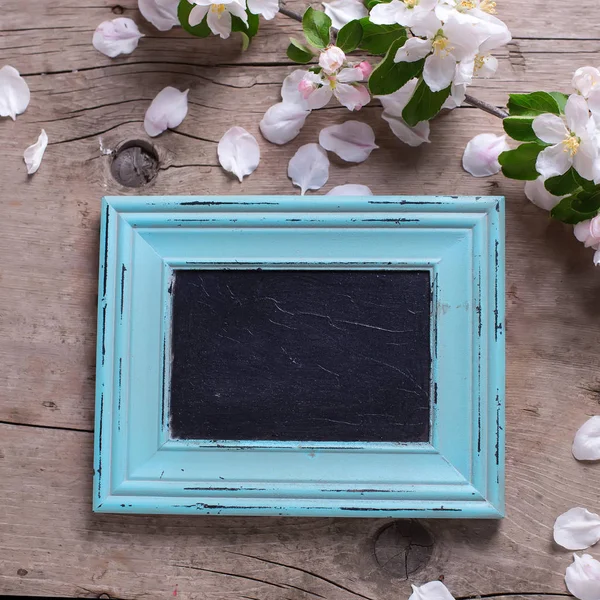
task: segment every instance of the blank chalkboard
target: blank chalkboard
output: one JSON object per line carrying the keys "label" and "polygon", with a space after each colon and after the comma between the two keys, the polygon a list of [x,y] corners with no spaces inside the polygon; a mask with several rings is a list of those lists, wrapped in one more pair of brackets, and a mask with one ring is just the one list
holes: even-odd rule
{"label": "blank chalkboard", "polygon": [[431,291],[429,271],[363,271],[237,270],[176,270],[172,293],[172,360],[170,390],[170,432],[174,439],[224,440],[420,442],[429,440],[431,369],[430,344],[430,314]]}

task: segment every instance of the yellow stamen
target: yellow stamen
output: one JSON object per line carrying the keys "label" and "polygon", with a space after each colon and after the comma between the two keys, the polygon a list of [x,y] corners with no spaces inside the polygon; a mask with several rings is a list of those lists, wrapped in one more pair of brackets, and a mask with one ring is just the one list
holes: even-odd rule
{"label": "yellow stamen", "polygon": [[496,2],[493,0],[482,0],[479,7],[482,11],[486,12],[489,14],[495,14],[496,12]]}
{"label": "yellow stamen", "polygon": [[226,9],[225,5],[223,4],[212,4],[211,7],[211,12],[216,13],[219,18],[220,18],[223,13]]}
{"label": "yellow stamen", "polygon": [[449,42],[447,38],[441,34],[437,34],[432,43],[434,53],[442,53],[449,54],[454,48],[449,46]]}
{"label": "yellow stamen", "polygon": [[460,9],[467,10],[471,10],[475,8],[476,8],[476,4],[474,0],[462,0],[459,4],[457,8],[460,10]]}
{"label": "yellow stamen", "polygon": [[575,135],[572,131],[567,138],[562,142],[564,146],[564,152],[568,152],[572,158],[578,151],[581,143],[580,138]]}
{"label": "yellow stamen", "polygon": [[414,8],[418,5],[420,0],[404,0],[404,2],[407,8]]}
{"label": "yellow stamen", "polygon": [[485,64],[486,60],[486,57],[480,54],[477,54],[474,60],[474,68],[475,72],[479,71]]}

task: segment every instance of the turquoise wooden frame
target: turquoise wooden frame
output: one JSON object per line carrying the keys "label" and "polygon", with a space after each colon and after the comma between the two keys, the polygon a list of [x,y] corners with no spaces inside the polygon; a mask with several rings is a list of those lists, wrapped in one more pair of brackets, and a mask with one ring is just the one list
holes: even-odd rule
{"label": "turquoise wooden frame", "polygon": [[[93,509],[98,512],[190,514],[451,518],[499,518],[503,516],[504,458],[504,198],[493,197],[260,197],[107,197],[102,204],[97,357],[97,388]],[[432,418],[430,443],[326,443],[219,441],[185,441],[170,439],[168,417],[170,354],[171,281],[174,269],[427,269],[432,275]]]}

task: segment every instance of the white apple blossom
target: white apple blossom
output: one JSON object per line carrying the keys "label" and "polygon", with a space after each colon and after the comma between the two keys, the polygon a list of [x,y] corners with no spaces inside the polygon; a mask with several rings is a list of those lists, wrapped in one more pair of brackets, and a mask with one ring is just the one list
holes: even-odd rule
{"label": "white apple blossom", "polygon": [[324,12],[331,18],[333,27],[339,30],[350,21],[360,19],[368,16],[368,11],[364,3],[360,0],[333,0],[330,2],[323,2]]}
{"label": "white apple blossom", "polygon": [[208,26],[214,35],[218,35],[223,39],[229,38],[232,30],[232,15],[241,19],[246,26],[248,23],[248,19],[246,11],[246,0],[192,0],[192,3],[196,5],[191,11],[189,15],[189,25],[193,27],[199,25],[206,16]]}
{"label": "white apple blossom", "polygon": [[582,177],[589,180],[593,180],[597,172],[598,146],[595,136],[595,122],[590,117],[587,103],[583,97],[574,94],[569,97],[565,109],[565,120],[558,115],[546,113],[536,117],[533,123],[533,129],[537,137],[544,142],[552,145],[544,149],[538,156],[536,163],[536,169],[542,177],[547,178],[564,174],[573,166]]}
{"label": "white apple blossom", "polygon": [[412,27],[418,24],[432,12],[438,4],[438,0],[392,0],[391,2],[378,4],[371,10],[370,19],[372,23],[380,25],[389,24],[397,24],[409,27]]}
{"label": "white apple blossom", "polygon": [[589,66],[588,66],[577,69],[572,80],[572,85],[575,90],[585,98],[589,97],[592,91],[600,87],[600,70]]}
{"label": "white apple blossom", "polygon": [[[484,28],[477,28],[474,17],[453,12],[443,24],[432,12],[417,25],[413,27],[413,32],[420,37],[411,37],[396,53],[395,62],[413,62],[426,58],[423,73],[423,78],[430,89],[435,92],[445,89],[453,82],[457,72],[457,63],[464,61],[474,61],[481,44],[486,38],[487,33]],[[456,83],[467,83],[460,81]]]}

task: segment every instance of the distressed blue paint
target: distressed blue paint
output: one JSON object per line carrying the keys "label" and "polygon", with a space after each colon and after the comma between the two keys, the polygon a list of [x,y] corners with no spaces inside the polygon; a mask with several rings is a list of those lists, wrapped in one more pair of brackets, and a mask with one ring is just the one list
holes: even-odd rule
{"label": "distressed blue paint", "polygon": [[[497,197],[451,197],[303,198],[297,197],[114,197],[103,199],[100,258],[94,510],[100,512],[191,514],[444,518],[499,518],[503,515],[504,475],[504,200]],[[168,427],[169,333],[173,268],[204,268],[323,269],[429,269],[432,283],[432,423],[430,444],[366,443],[319,443],[170,440]]]}

